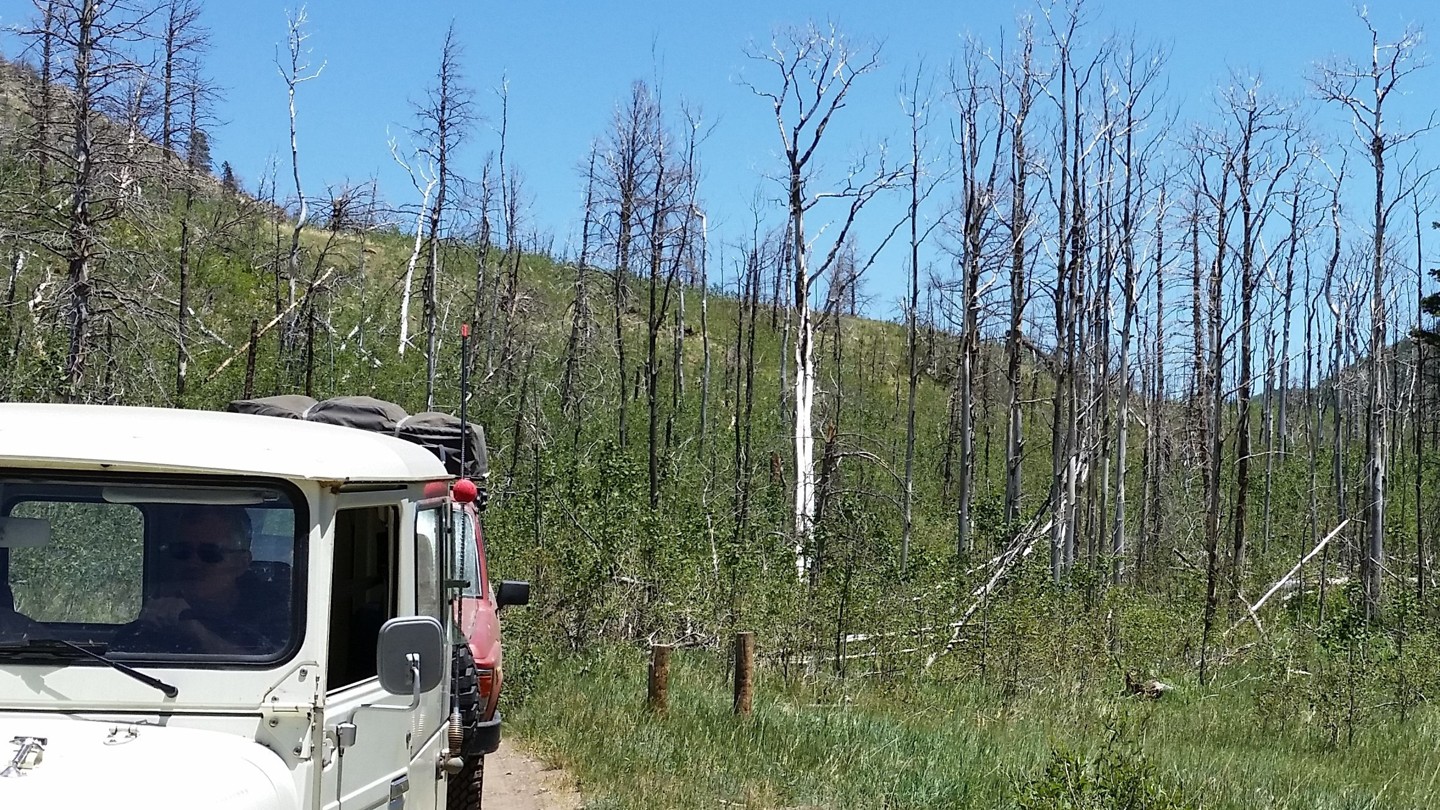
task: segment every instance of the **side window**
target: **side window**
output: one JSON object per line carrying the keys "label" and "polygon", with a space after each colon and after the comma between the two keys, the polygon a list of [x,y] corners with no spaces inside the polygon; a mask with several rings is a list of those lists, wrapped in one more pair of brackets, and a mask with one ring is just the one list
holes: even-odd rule
{"label": "side window", "polygon": [[416,597],[415,614],[435,617],[445,624],[445,618],[442,573],[443,569],[441,552],[445,545],[443,541],[443,511],[439,508],[426,508],[417,513],[414,536],[415,541],[416,577]]}
{"label": "side window", "polygon": [[477,543],[475,522],[467,511],[457,508],[454,513],[457,529],[452,558],[451,578],[465,580],[467,584],[462,591],[463,595],[473,597],[482,596],[482,582],[480,570],[479,547]]}
{"label": "side window", "polygon": [[50,501],[23,501],[13,504],[9,516],[48,520],[51,536],[44,547],[9,549],[9,584],[16,610],[36,621],[121,624],[134,620],[140,612],[145,526],[144,516],[136,506],[127,504]]}
{"label": "side window", "polygon": [[375,648],[380,628],[385,621],[397,615],[397,553],[399,546],[399,521],[397,509],[393,506],[341,510],[336,514],[330,619],[330,645],[327,689],[335,690],[376,676]]}

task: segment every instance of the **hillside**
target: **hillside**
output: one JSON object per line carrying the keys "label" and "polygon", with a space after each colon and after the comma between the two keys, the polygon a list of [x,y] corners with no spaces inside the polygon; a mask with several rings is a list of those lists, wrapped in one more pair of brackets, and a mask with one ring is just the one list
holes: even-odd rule
{"label": "hillside", "polygon": [[[1185,211],[1118,128],[1100,126],[1058,149],[1050,200],[999,171],[954,210],[952,261],[918,297],[914,327],[855,315],[864,250],[842,240],[805,309],[815,313],[814,463],[796,462],[796,250],[784,210],[746,244],[706,244],[700,167],[669,162],[687,141],[656,100],[644,141],[676,148],[636,152],[637,173],[592,167],[578,255],[556,256],[526,244],[514,197],[469,196],[428,218],[349,187],[307,201],[307,221],[283,192],[235,189],[213,177],[195,127],[168,153],[153,141],[154,121],[118,124],[112,98],[96,100],[92,129],[59,132],[87,97],[69,88],[38,105],[38,84],[7,68],[0,94],[0,398],[216,408],[239,396],[370,394],[415,410],[459,410],[461,362],[475,383],[467,411],[488,427],[494,497],[487,518],[491,574],[531,580],[533,606],[507,615],[507,713],[540,751],[572,768],[599,806],[995,806],[996,795],[1019,807],[1282,807],[1423,806],[1432,792],[1424,757],[1440,686],[1433,562],[1437,458],[1433,357],[1401,339],[1416,320],[1395,278],[1414,269],[1365,248],[1381,243],[1325,208],[1318,168],[1304,178],[1312,210],[1210,188],[1215,172],[1250,190],[1281,177],[1240,177],[1253,142],[1227,141],[1195,165]],[[760,691],[752,718],[730,717],[728,655],[736,632],[756,634]],[[664,716],[641,711],[644,654],[654,644],[678,647],[674,708]],[[813,473],[815,506],[797,519],[795,482]],[[1244,230],[1251,204],[1266,206],[1269,225]],[[621,121],[604,146],[612,156],[632,131]],[[1087,100],[1108,116],[1119,89]],[[475,330],[469,358],[460,357],[460,325]],[[1011,147],[1041,135],[1003,129]],[[1017,85],[989,77],[1001,98]]]}

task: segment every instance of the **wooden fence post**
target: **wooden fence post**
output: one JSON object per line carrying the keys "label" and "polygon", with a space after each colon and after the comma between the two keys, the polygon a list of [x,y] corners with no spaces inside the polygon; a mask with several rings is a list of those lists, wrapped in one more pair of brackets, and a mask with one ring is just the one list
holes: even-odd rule
{"label": "wooden fence post", "polygon": [[735,638],[735,664],[734,697],[733,710],[736,715],[750,715],[752,706],[754,656],[754,634],[750,632],[739,632]]}
{"label": "wooden fence post", "polygon": [[668,691],[669,665],[671,646],[667,645],[652,645],[648,676],[647,708],[656,713],[663,714],[668,710]]}

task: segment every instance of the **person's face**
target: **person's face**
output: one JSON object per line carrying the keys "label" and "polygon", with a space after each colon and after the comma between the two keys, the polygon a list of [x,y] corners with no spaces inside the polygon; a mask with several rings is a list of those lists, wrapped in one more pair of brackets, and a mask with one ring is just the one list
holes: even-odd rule
{"label": "person's face", "polygon": [[169,545],[168,552],[174,566],[182,579],[190,582],[219,584],[233,581],[247,569],[250,562],[250,553],[234,535],[231,525],[221,517],[202,513],[182,524],[179,538]]}

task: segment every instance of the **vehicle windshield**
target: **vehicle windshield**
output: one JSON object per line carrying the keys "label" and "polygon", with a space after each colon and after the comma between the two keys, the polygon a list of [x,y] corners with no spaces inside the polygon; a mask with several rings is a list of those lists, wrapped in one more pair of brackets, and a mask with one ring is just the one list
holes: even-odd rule
{"label": "vehicle windshield", "polygon": [[115,659],[271,660],[282,656],[298,642],[295,593],[302,578],[296,564],[304,534],[295,500],[282,486],[254,482],[222,486],[126,479],[51,480],[0,475],[0,656],[26,654],[25,640],[60,640],[96,647]]}

